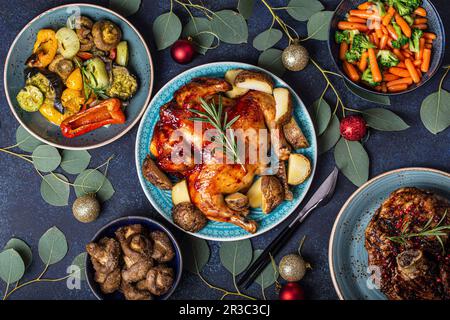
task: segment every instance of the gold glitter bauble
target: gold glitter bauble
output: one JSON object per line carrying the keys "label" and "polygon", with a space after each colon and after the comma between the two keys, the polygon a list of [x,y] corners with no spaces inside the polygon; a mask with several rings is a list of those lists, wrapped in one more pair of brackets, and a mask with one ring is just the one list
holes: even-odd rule
{"label": "gold glitter bauble", "polygon": [[302,279],[306,272],[307,265],[304,260],[300,255],[296,254],[288,254],[281,259],[279,266],[279,273],[282,278],[287,281],[292,282],[296,282]]}
{"label": "gold glitter bauble", "polygon": [[307,65],[309,61],[309,56],[308,52],[304,47],[300,45],[298,40],[295,40],[292,44],[285,48],[282,54],[282,63],[288,70],[293,71],[299,71],[304,69]]}

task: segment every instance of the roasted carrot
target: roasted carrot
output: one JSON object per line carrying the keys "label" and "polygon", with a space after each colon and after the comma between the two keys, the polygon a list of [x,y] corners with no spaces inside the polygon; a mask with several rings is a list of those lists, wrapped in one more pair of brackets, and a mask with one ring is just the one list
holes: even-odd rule
{"label": "roasted carrot", "polygon": [[398,75],[396,75],[386,72],[384,72],[383,75],[383,80],[388,82],[391,81],[396,80],[400,78]]}
{"label": "roasted carrot", "polygon": [[406,69],[406,65],[405,65],[404,61],[400,61],[402,62],[398,63],[396,67],[401,68],[402,68]]}
{"label": "roasted carrot", "polygon": [[424,48],[431,49],[432,49],[432,44],[428,43],[427,42],[424,46]]}
{"label": "roasted carrot", "polygon": [[375,31],[376,35],[379,39],[380,38],[383,36],[383,33],[381,29],[379,23],[377,26],[376,24]]}
{"label": "roasted carrot", "polygon": [[384,34],[383,35],[380,40],[379,48],[382,49],[384,49],[386,47],[388,39],[388,36]]}
{"label": "roasted carrot", "polygon": [[433,42],[433,40],[431,39],[426,39],[422,37],[423,38],[420,38],[425,40],[425,43],[430,44],[434,43]]}
{"label": "roasted carrot", "polygon": [[382,25],[380,25],[381,29],[383,33],[383,34],[388,35],[389,34],[387,29],[386,26]]}
{"label": "roasted carrot", "polygon": [[354,30],[354,29],[364,32],[368,30],[368,28],[366,25],[358,23],[354,23],[346,21],[340,21],[338,24],[338,29],[343,30]]}
{"label": "roasted carrot", "polygon": [[395,30],[391,24],[388,24],[386,27],[388,31],[390,37],[394,39],[395,40],[399,39],[398,38],[398,36],[396,32],[395,31]]}
{"label": "roasted carrot", "polygon": [[381,91],[384,93],[388,92],[387,91],[387,87],[386,82],[382,82],[381,85]]}
{"label": "roasted carrot", "polygon": [[399,49],[395,48],[393,50],[394,53],[397,57],[398,58],[402,61],[406,59],[405,58],[404,56]]}
{"label": "roasted carrot", "polygon": [[349,16],[347,19],[348,22],[358,23],[365,24],[367,23],[367,20],[366,19],[353,16]]}
{"label": "roasted carrot", "polygon": [[410,58],[412,56],[411,53],[410,53],[406,50],[401,50],[402,54],[405,58]]}
{"label": "roasted carrot", "polygon": [[374,15],[374,11],[368,10],[350,10],[349,12],[350,16],[355,16],[361,18],[367,19],[373,16]]}
{"label": "roasted carrot", "polygon": [[391,67],[387,70],[389,70],[389,72],[395,75],[402,77],[409,77],[410,75],[407,69],[396,67]]}
{"label": "roasted carrot", "polygon": [[415,59],[417,60],[421,60],[423,55],[423,51],[426,40],[425,38],[421,37],[419,40],[419,52],[416,52],[415,55]]}
{"label": "roasted carrot", "polygon": [[422,30],[426,30],[428,28],[427,24],[415,24],[411,27]]}
{"label": "roasted carrot", "polygon": [[351,64],[346,61],[343,62],[343,67],[344,71],[352,81],[356,82],[358,81],[360,77],[355,67]]}
{"label": "roasted carrot", "polygon": [[374,90],[375,90],[379,92],[383,91],[382,90],[382,86],[380,85],[376,86],[375,85]]}
{"label": "roasted carrot", "polygon": [[359,7],[356,7],[360,10],[364,10],[364,11],[368,9],[373,5],[372,2],[368,1],[366,2],[365,2],[357,6]]}
{"label": "roasted carrot", "polygon": [[372,75],[374,82],[378,82],[382,81],[382,77],[379,66],[378,65],[376,56],[375,51],[373,48],[369,48],[368,51],[369,63]]}
{"label": "roasted carrot", "polygon": [[405,64],[408,71],[414,83],[418,83],[420,80],[420,78],[414,65],[411,59],[405,59]]}
{"label": "roasted carrot", "polygon": [[377,48],[379,45],[379,39],[376,34],[377,33],[371,33],[371,37],[372,43],[374,43]]}
{"label": "roasted carrot", "polygon": [[395,15],[395,19],[396,23],[400,26],[401,29],[403,34],[409,38],[411,37],[412,32],[410,27],[406,21],[397,13]]}
{"label": "roasted carrot", "polygon": [[389,25],[391,20],[394,15],[396,11],[395,10],[392,6],[390,6],[386,14],[383,18],[382,20],[382,24],[385,26]]}
{"label": "roasted carrot", "polygon": [[406,84],[399,84],[401,85],[397,85],[389,87],[388,86],[388,91],[391,92],[398,92],[406,90],[408,87],[408,85]]}
{"label": "roasted carrot", "polygon": [[435,34],[431,32],[425,32],[424,31],[423,36],[425,39],[429,39],[433,40],[436,39],[436,34]]}
{"label": "roasted carrot", "polygon": [[425,48],[424,47],[423,57],[423,61],[420,69],[421,69],[422,72],[426,72],[430,69],[429,68],[431,57],[431,49]]}
{"label": "roasted carrot", "polygon": [[343,41],[342,41],[340,45],[339,52],[339,59],[343,61],[344,59],[345,61],[345,55],[348,50],[348,46],[349,46],[347,42]]}
{"label": "roasted carrot", "polygon": [[388,81],[386,85],[387,85],[388,88],[394,86],[402,84],[412,85],[413,81],[411,77],[404,77],[406,78],[401,78],[396,80],[390,81]]}
{"label": "roasted carrot", "polygon": [[427,18],[417,18],[415,19],[413,24],[417,25],[420,24],[425,24],[429,21],[428,20]]}
{"label": "roasted carrot", "polygon": [[414,66],[419,67],[421,66],[422,62],[421,58],[420,60],[414,60],[413,62]]}
{"label": "roasted carrot", "polygon": [[417,15],[421,16],[422,17],[426,17],[427,15],[427,13],[425,9],[421,7],[417,7],[419,8],[415,9],[414,13]]}
{"label": "roasted carrot", "polygon": [[420,69],[420,67],[418,68],[416,68],[418,76],[419,76],[419,79],[423,78],[422,77],[422,73]]}
{"label": "roasted carrot", "polygon": [[368,55],[367,51],[364,51],[361,56],[361,58],[358,64],[358,67],[361,72],[363,72],[365,71],[367,67],[367,63]]}

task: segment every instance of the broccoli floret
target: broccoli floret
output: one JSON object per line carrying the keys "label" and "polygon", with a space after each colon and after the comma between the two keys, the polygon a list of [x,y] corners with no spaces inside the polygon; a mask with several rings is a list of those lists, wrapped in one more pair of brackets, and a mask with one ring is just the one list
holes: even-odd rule
{"label": "broccoli floret", "polygon": [[378,60],[382,66],[387,67],[391,67],[396,66],[399,62],[399,60],[395,54],[389,50],[379,50],[377,55],[378,59]]}
{"label": "broccoli floret", "polygon": [[367,68],[363,73],[360,79],[364,81],[371,86],[376,86],[380,84],[379,82],[374,82],[371,70],[370,68]]}
{"label": "broccoli floret", "polygon": [[364,49],[375,48],[376,46],[370,42],[368,36],[363,34],[358,34],[354,36],[352,44],[352,48],[357,48],[361,50],[359,51],[363,51],[360,49]]}
{"label": "broccoli floret", "polygon": [[335,34],[335,40],[337,44],[342,44],[340,43],[345,42],[349,43],[350,41],[349,37],[348,36],[348,32],[346,33],[345,31],[341,32],[340,31],[336,31]]}
{"label": "broccoli floret", "polygon": [[406,15],[402,17],[404,18],[404,19],[410,26],[414,24],[414,20],[411,15]]}
{"label": "broccoli floret", "polygon": [[402,2],[398,0],[396,1],[395,1],[394,5],[397,11],[401,16],[408,15],[413,12],[414,9],[413,8],[406,5]]}
{"label": "broccoli floret", "polygon": [[411,38],[409,40],[409,49],[413,52],[419,52],[419,41],[423,34],[423,31],[419,29],[415,28],[414,28],[412,32]]}
{"label": "broccoli floret", "polygon": [[401,27],[396,23],[394,22],[392,22],[392,25],[398,38],[400,38],[402,35]]}
{"label": "broccoli floret", "polygon": [[361,57],[362,52],[358,50],[356,50],[352,48],[352,49],[346,52],[345,57],[346,60],[351,63],[359,61]]}
{"label": "broccoli floret", "polygon": [[410,39],[405,36],[402,35],[402,36],[397,39],[399,40],[393,40],[392,42],[392,46],[395,48],[399,49],[404,46],[404,45],[408,43],[409,40]]}

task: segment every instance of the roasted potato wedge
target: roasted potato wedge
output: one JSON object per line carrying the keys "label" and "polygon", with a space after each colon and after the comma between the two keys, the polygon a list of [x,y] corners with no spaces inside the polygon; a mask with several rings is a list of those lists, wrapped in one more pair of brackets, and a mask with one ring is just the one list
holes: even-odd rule
{"label": "roasted potato wedge", "polygon": [[277,177],[280,181],[284,189],[284,199],[289,201],[293,200],[293,194],[290,190],[287,180],[287,174],[285,161],[279,161],[278,165],[278,169],[276,175]]}
{"label": "roasted potato wedge", "polygon": [[283,129],[284,135],[289,144],[295,149],[305,148],[309,147],[309,144],[301,129],[297,123],[294,117],[291,117],[291,118],[288,123],[284,124]]}
{"label": "roasted potato wedge", "polygon": [[228,91],[224,94],[229,98],[234,98],[232,99],[239,97],[243,95],[249,91],[249,89],[239,88],[234,85],[235,81],[236,78],[239,73],[243,71],[242,69],[231,69],[226,72],[224,77],[226,81],[233,85],[233,89],[229,91]]}
{"label": "roasted potato wedge", "polygon": [[261,206],[262,199],[261,186],[261,178],[258,178],[252,185],[247,193],[248,201],[249,199],[249,204],[251,208],[257,208]]}
{"label": "roasted potato wedge", "polygon": [[308,178],[311,173],[311,164],[308,158],[301,154],[296,154],[292,153],[289,158],[288,165],[288,184],[293,185],[297,185],[303,182]]}
{"label": "roasted potato wedge", "polygon": [[186,180],[182,180],[173,186],[172,191],[172,200],[174,205],[178,205],[180,203],[187,202],[191,202],[188,189]]}
{"label": "roasted potato wedge", "polygon": [[291,95],[287,88],[276,88],[272,90],[275,101],[276,111],[275,119],[276,123],[282,125],[287,123],[291,120],[292,114],[293,105]]}
{"label": "roasted potato wedge", "polygon": [[164,190],[168,190],[172,189],[173,184],[172,183],[165,173],[160,170],[149,155],[148,154],[146,158],[144,161],[143,165],[143,169],[142,169],[144,177],[150,182],[157,187]]}
{"label": "roasted potato wedge", "polygon": [[262,176],[261,181],[261,191],[262,197],[261,208],[263,213],[269,213],[275,208],[283,201],[285,197],[284,193],[284,189],[279,179],[275,176]]}
{"label": "roasted potato wedge", "polygon": [[238,73],[234,81],[234,85],[239,88],[259,91],[267,93],[272,95],[273,89],[273,82],[271,78],[267,75],[259,72],[245,70]]}
{"label": "roasted potato wedge", "polygon": [[248,211],[249,201],[248,197],[242,193],[236,192],[225,197],[225,201],[228,206],[229,207],[234,210],[239,211]]}

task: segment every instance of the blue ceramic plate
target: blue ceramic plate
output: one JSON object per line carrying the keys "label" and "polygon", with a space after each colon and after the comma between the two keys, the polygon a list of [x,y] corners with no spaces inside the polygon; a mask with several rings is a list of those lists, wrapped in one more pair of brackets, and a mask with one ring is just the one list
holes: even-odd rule
{"label": "blue ceramic plate", "polygon": [[[114,220],[103,227],[98,231],[92,239],[91,242],[97,242],[104,237],[109,237],[113,239],[115,231],[124,226],[136,224],[140,224],[145,227],[148,231],[161,231],[167,234],[171,241],[175,251],[175,256],[167,265],[174,270],[174,280],[172,288],[164,295],[157,297],[155,295],[154,299],[159,300],[165,300],[169,298],[175,290],[181,278],[183,266],[181,250],[176,240],[169,230],[159,223],[147,217],[135,216],[129,216]],[[119,292],[115,292],[111,294],[106,294],[102,293],[98,284],[94,280],[95,271],[90,258],[88,254],[86,257],[86,267],[85,271],[88,284],[94,295],[100,300],[124,300],[123,294]]]}
{"label": "blue ceramic plate", "polygon": [[358,88],[361,90],[375,94],[386,95],[396,95],[411,92],[426,83],[438,71],[443,59],[444,55],[446,41],[445,40],[445,32],[443,23],[436,8],[434,6],[430,0],[423,0],[421,6],[427,10],[428,27],[427,32],[432,32],[436,34],[437,38],[433,43],[432,56],[429,71],[424,75],[419,83],[411,85],[407,90],[396,93],[386,93],[378,92],[366,86],[352,82],[342,70],[342,63],[338,58],[339,45],[335,41],[335,33],[339,21],[344,20],[349,10],[353,9],[367,0],[342,0],[335,10],[330,24],[328,45],[332,60],[339,71],[349,84]]}
{"label": "blue ceramic plate", "polygon": [[415,187],[434,192],[450,200],[450,174],[445,172],[427,168],[404,168],[382,174],[370,180],[353,193],[341,209],[337,217],[332,230],[329,246],[329,261],[331,275],[335,289],[340,299],[351,300],[361,300],[365,299],[374,300],[386,299],[385,295],[373,286],[372,282],[369,278],[370,270],[368,270],[368,255],[364,245],[364,235],[366,227],[375,212],[390,193],[401,187]]}
{"label": "blue ceramic plate", "polygon": [[171,213],[172,206],[171,192],[157,189],[142,176],[142,164],[148,152],[155,125],[159,118],[159,108],[171,100],[175,91],[195,77],[223,77],[226,71],[232,69],[249,69],[264,72],[271,76],[277,87],[285,87],[290,89],[293,99],[295,117],[307,139],[310,144],[309,148],[297,150],[310,159],[312,164],[312,174],[305,182],[293,188],[294,201],[285,201],[268,215],[262,213],[260,209],[250,211],[250,217],[260,223],[256,234],[250,234],[244,230],[231,224],[210,221],[207,226],[194,235],[204,239],[222,241],[230,241],[248,238],[259,235],[271,229],[286,219],[301,202],[309,189],[315,170],[317,155],[317,146],[313,123],[305,106],[296,93],[282,80],[266,70],[247,64],[235,62],[217,62],[196,67],[186,71],[176,77],[168,83],[155,95],[141,121],[136,140],[136,166],[140,182],[147,197],[160,214],[173,224]]}
{"label": "blue ceramic plate", "polygon": [[[112,142],[124,135],[138,122],[149,102],[153,84],[153,68],[151,56],[145,41],[136,29],[125,18],[110,10],[99,6],[87,4],[70,4],[51,9],[38,16],[26,25],[18,35],[11,46],[6,60],[4,74],[4,85],[7,99],[13,113],[22,126],[34,136],[45,143],[64,149],[90,149],[102,146]],[[94,22],[103,19],[110,20],[118,25],[122,31],[124,40],[128,42],[130,50],[129,67],[130,71],[137,76],[139,85],[137,92],[126,108],[127,123],[96,130],[79,137],[69,139],[62,136],[60,128],[47,121],[39,112],[31,113],[22,111],[17,102],[16,95],[24,85],[24,72],[26,59],[30,56],[38,31],[43,28],[51,28],[55,30],[66,25],[67,18],[73,14],[79,14],[90,17]]]}

